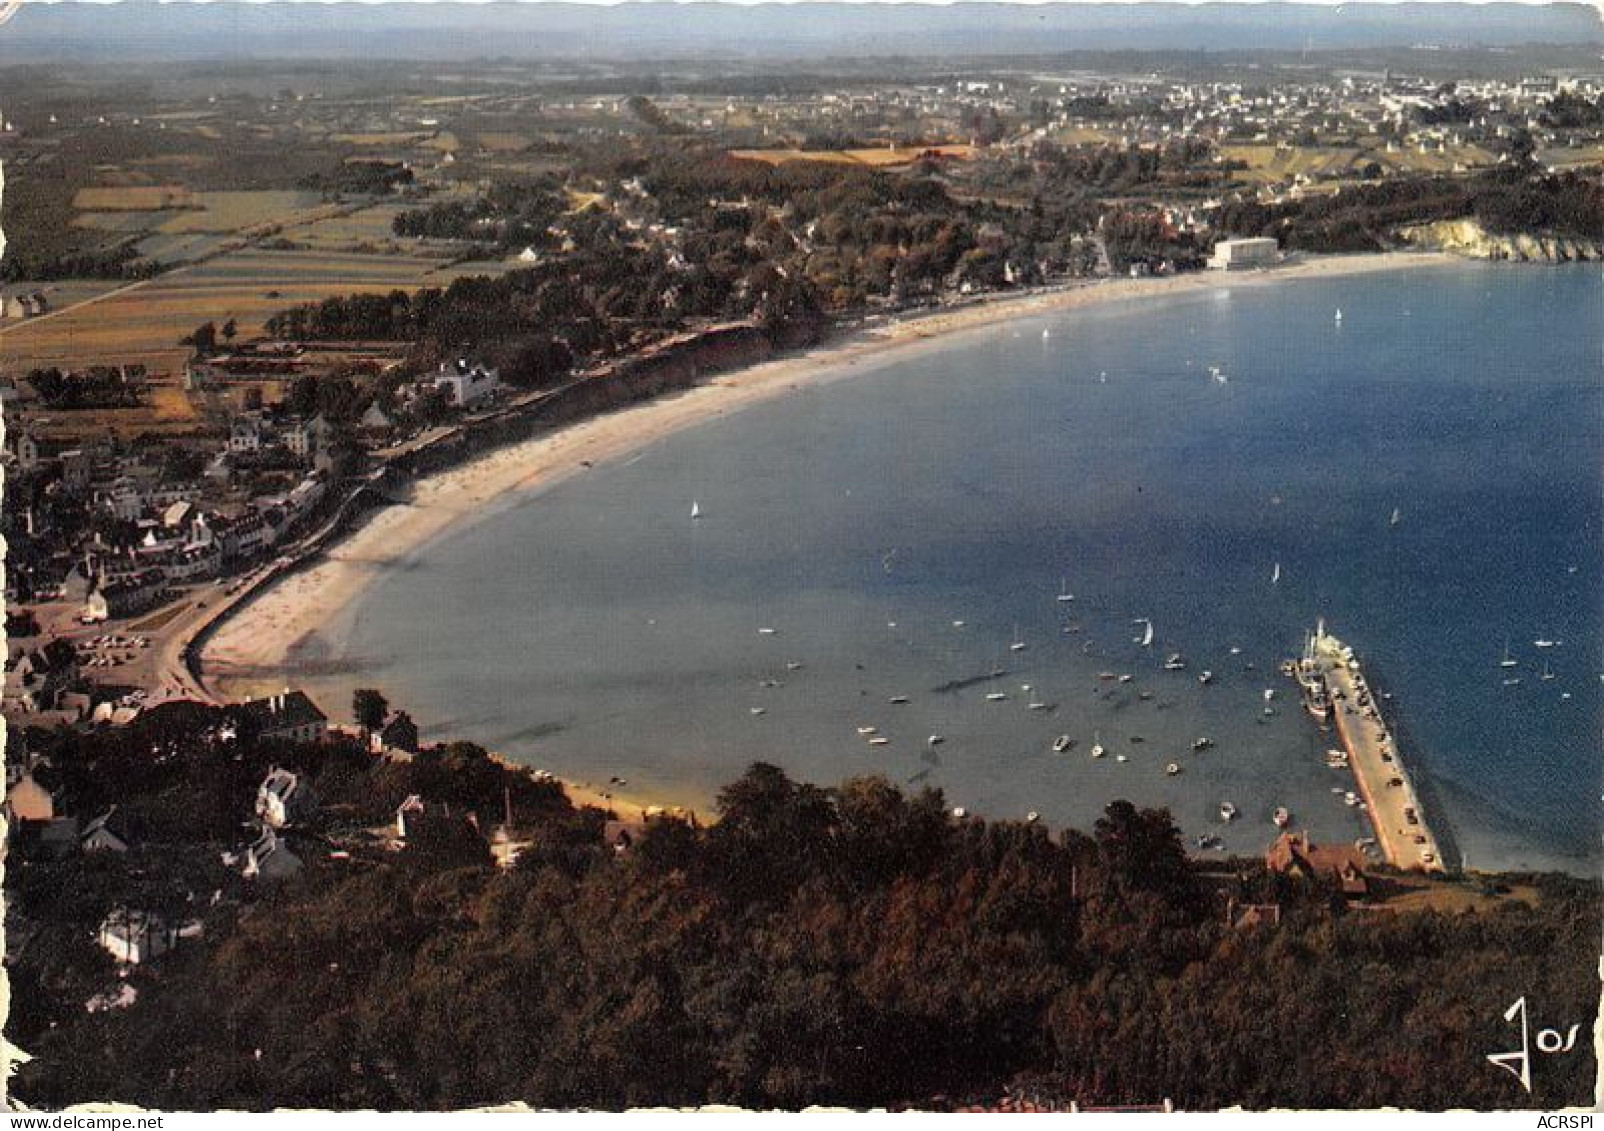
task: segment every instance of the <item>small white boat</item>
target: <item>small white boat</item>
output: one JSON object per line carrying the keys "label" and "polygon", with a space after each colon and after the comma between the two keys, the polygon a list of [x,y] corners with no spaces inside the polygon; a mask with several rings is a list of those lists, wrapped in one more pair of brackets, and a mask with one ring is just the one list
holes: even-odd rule
{"label": "small white boat", "polygon": [[905,695],[896,695],[889,698],[888,702],[895,705],[901,705],[909,703],[909,697]]}
{"label": "small white boat", "polygon": [[1219,807],[1219,814],[1221,819],[1228,822],[1234,819],[1237,814],[1237,810],[1233,803],[1227,801],[1221,803]]}
{"label": "small white boat", "polygon": [[1556,640],[1540,639],[1533,642],[1535,647],[1543,649],[1558,647],[1562,642]]}
{"label": "small white boat", "polygon": [[1509,642],[1506,637],[1506,644],[1503,657],[1498,666],[1505,668],[1512,668],[1518,666],[1518,662],[1511,656]]}
{"label": "small white boat", "polygon": [[797,671],[803,669],[803,664],[800,662],[791,661],[786,663],[786,669],[789,671]]}
{"label": "small white boat", "polygon": [[1052,743],[1052,750],[1056,753],[1062,753],[1068,750],[1074,742],[1069,735],[1063,734],[1054,739]]}
{"label": "small white boat", "polygon": [[1278,584],[1281,576],[1281,570],[1280,563],[1277,561],[1274,565],[1271,578],[1272,584]]}
{"label": "small white boat", "polygon": [[1229,654],[1233,656],[1240,655],[1241,651],[1240,647],[1232,646],[1229,650]]}
{"label": "small white boat", "polygon": [[927,740],[927,745],[933,747],[942,744],[945,740],[943,736],[939,734],[931,734]]}
{"label": "small white boat", "polygon": [[749,709],[749,713],[753,716],[760,716],[766,714],[766,709],[762,707],[753,707]]}
{"label": "small white boat", "polygon": [[1209,685],[1213,680],[1213,673],[1209,670],[1205,670],[1199,674],[1199,683],[1203,685]]}
{"label": "small white boat", "polygon": [[702,512],[698,502],[694,500],[691,510],[691,518],[694,520],[698,520],[702,518]]}
{"label": "small white boat", "polygon": [[1030,811],[1027,814],[1025,819],[1027,823],[1032,824],[1037,823],[1040,819],[1039,813],[1035,811]]}
{"label": "small white boat", "polygon": [[1334,321],[1339,324],[1343,321],[1343,314],[1341,309],[1337,307],[1334,317]]}
{"label": "small white boat", "polygon": [[1091,757],[1096,758],[1102,758],[1106,752],[1100,741],[1100,732],[1094,732],[1094,743],[1090,751]]}
{"label": "small white boat", "polygon": [[1125,674],[1121,674],[1118,678],[1118,682],[1123,683],[1130,683],[1133,679],[1133,675],[1127,673]]}
{"label": "small white boat", "polygon": [[1199,752],[1212,748],[1214,744],[1213,739],[1206,737],[1200,737],[1192,743],[1192,750]]}
{"label": "small white boat", "polygon": [[869,745],[874,746],[883,746],[889,744],[890,740],[888,738],[881,736],[877,736],[869,739]]}
{"label": "small white boat", "polygon": [[1124,763],[1128,762],[1128,757],[1123,754],[1118,754],[1115,759],[1117,763]]}
{"label": "small white boat", "polygon": [[860,726],[856,728],[859,735],[865,737],[877,734],[877,727],[873,726]]}
{"label": "small white boat", "polygon": [[1353,791],[1348,791],[1344,793],[1343,799],[1345,804],[1350,807],[1356,807],[1360,802],[1358,797]]}
{"label": "small white boat", "polygon": [[1050,709],[1051,704],[1038,700],[1031,700],[1027,705],[1028,709],[1034,711],[1041,711]]}
{"label": "small white boat", "polygon": [[1181,768],[1178,763],[1173,762],[1166,764],[1165,771],[1168,776],[1175,776],[1181,773]]}
{"label": "small white boat", "polygon": [[1022,652],[1029,646],[1021,638],[1017,625],[1015,627],[1013,640],[1009,647],[1011,652]]}
{"label": "small white boat", "polygon": [[1511,687],[1519,685],[1523,682],[1520,677],[1515,677],[1513,678],[1507,678],[1501,681],[1503,687]]}
{"label": "small white boat", "polygon": [[759,635],[772,636],[777,634],[777,630],[771,627],[760,627],[757,631]]}
{"label": "small white boat", "polygon": [[1056,598],[1058,602],[1066,603],[1075,601],[1074,595],[1067,590],[1067,578],[1061,578],[1061,587],[1060,592]]}
{"label": "small white boat", "polygon": [[1274,688],[1268,688],[1263,690],[1263,697],[1266,702],[1273,701],[1276,695]]}
{"label": "small white boat", "polygon": [[1401,522],[1401,509],[1395,507],[1393,510],[1389,519],[1389,525],[1396,528]]}
{"label": "small white boat", "polygon": [[1163,665],[1164,670],[1175,671],[1184,670],[1186,666],[1186,662],[1183,656],[1179,653],[1173,653],[1167,659]]}
{"label": "small white boat", "polygon": [[985,698],[990,702],[1000,702],[1008,699],[1010,697],[1004,692],[993,692],[987,694]]}
{"label": "small white boat", "polygon": [[1551,665],[1545,661],[1543,672],[1540,674],[1539,679],[1543,681],[1548,681],[1556,678],[1554,674],[1551,670]]}
{"label": "small white boat", "polygon": [[1043,340],[1050,339],[1051,336],[1050,329],[1043,329],[1041,336]]}
{"label": "small white boat", "polygon": [[965,627],[966,623],[964,620],[958,619],[951,622],[953,628],[961,628]]}
{"label": "small white boat", "polygon": [[1285,807],[1277,807],[1274,812],[1272,818],[1273,822],[1277,827],[1286,828],[1290,823],[1290,813]]}

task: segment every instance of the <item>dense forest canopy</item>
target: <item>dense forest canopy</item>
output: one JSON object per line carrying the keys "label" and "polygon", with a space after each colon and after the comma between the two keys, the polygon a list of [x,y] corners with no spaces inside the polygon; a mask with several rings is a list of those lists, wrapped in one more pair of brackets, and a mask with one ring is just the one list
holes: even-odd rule
{"label": "dense forest canopy", "polygon": [[[406,763],[374,759],[350,739],[304,748],[256,740],[213,711],[176,707],[117,735],[31,735],[55,766],[53,784],[90,806],[117,798],[141,828],[138,852],[25,865],[11,875],[13,911],[45,926],[13,960],[13,1040],[33,1054],[13,1089],[40,1105],[108,1095],[169,1109],[292,1107],[452,1108],[514,1098],[557,1108],[724,1102],[760,1107],[818,1104],[942,1106],[994,1101],[1010,1088],[1090,1105],[1172,1101],[1179,1107],[1553,1107],[1587,1102],[1595,1069],[1590,1048],[1541,1060],[1530,1096],[1483,1056],[1510,1043],[1502,1013],[1523,994],[1544,1025],[1591,1024],[1597,1008],[1598,886],[1555,876],[1528,881],[1537,895],[1463,912],[1346,909],[1331,887],[1270,874],[1255,860],[1204,870],[1188,859],[1169,814],[1115,802],[1089,834],[955,817],[938,791],[909,795],[877,777],[821,788],[759,763],[721,792],[714,825],[652,817],[624,852],[608,839],[602,812],[574,809],[554,783],[505,768],[468,743],[435,748]],[[274,764],[308,775],[323,802],[318,821],[296,841],[309,866],[276,887],[245,886],[217,865],[262,772]],[[531,843],[512,869],[496,869],[475,837],[331,859],[315,843],[378,821],[413,793],[451,806],[486,830],[510,812]],[[139,996],[128,1009],[86,1012],[82,1000],[118,982],[90,936],[108,907],[133,901],[204,917],[206,938],[128,976]],[[1225,911],[1232,901],[1278,905],[1279,924],[1233,928]]]}

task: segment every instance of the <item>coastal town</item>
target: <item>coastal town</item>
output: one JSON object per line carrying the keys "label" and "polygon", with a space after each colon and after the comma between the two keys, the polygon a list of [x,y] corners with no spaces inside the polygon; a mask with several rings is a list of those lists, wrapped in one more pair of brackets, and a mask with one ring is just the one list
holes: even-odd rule
{"label": "coastal town", "polygon": [[[412,477],[496,445],[828,334],[1055,288],[1108,286],[1113,276],[1163,277],[1220,267],[1258,269],[1324,252],[1432,248],[1474,255],[1566,259],[1598,256],[1596,180],[1570,179],[1604,159],[1604,79],[1581,72],[1461,79],[1334,68],[1316,80],[1067,75],[1057,83],[1003,72],[936,83],[915,80],[760,96],[562,97],[561,88],[470,95],[443,112],[314,89],[208,94],[200,114],[148,106],[66,115],[43,90],[7,109],[0,147],[27,192],[27,169],[115,135],[133,151],[209,150],[216,135],[245,129],[283,144],[312,131],[336,140],[322,191],[154,186],[139,168],[82,170],[63,240],[24,238],[7,257],[0,338],[9,484],[5,512],[13,631],[4,701],[15,722],[70,723],[199,690],[190,645],[222,608],[323,546],[366,508],[397,497]],[[875,186],[926,193],[933,243],[891,208],[852,197]],[[646,284],[618,310],[612,289],[578,308],[564,291],[605,286],[622,269]],[[720,156],[695,173],[664,151],[664,138]],[[1484,178],[1554,199],[1490,200],[1473,190]],[[57,640],[74,646],[73,671],[39,669]],[[296,195],[289,225],[245,213]],[[512,137],[493,129],[505,119],[539,127]],[[852,225],[890,226],[868,242]],[[412,287],[390,268],[421,269]],[[834,180],[835,203],[812,199]]]}
{"label": "coastal town", "polygon": [[[942,65],[899,60],[880,78],[731,71],[681,79],[488,61],[447,73],[386,65],[137,69],[129,87],[79,69],[7,92],[0,127],[7,247],[0,265],[0,400],[5,416],[7,959],[41,1103],[140,1085],[145,1103],[431,1106],[487,1101],[512,1085],[538,1103],[895,1103],[965,1109],[1070,1110],[1096,1105],[1175,1106],[1174,1086],[1152,1095],[1136,1062],[1105,1070],[1088,984],[1043,997],[1034,961],[1061,973],[1183,924],[1187,942],[1144,958],[1159,979],[1190,962],[1218,977],[1270,937],[1347,955],[1404,947],[1416,915],[1465,953],[1492,953],[1533,916],[1582,949],[1596,887],[1568,877],[1467,872],[1398,732],[1387,690],[1322,623],[1284,667],[1366,836],[1313,840],[1292,800],[1226,851],[1202,837],[1191,851],[1166,813],[1115,800],[1093,832],[979,813],[887,784],[808,785],[760,763],[703,811],[656,803],[619,778],[562,782],[515,751],[487,751],[365,686],[348,702],[317,701],[292,655],[387,550],[437,536],[489,497],[590,470],[654,436],[626,415],[652,405],[666,430],[780,394],[823,355],[840,366],[963,329],[1125,297],[1459,259],[1557,263],[1604,260],[1604,69],[1586,52],[1397,52],[1372,65],[1348,56]],[[674,1041],[717,1043],[731,989],[711,974],[778,892],[796,892],[821,940],[838,913],[871,952],[930,916],[965,985],[900,1014],[817,1022],[878,1049],[899,1024],[993,1052],[960,1072],[938,1054],[882,1086],[862,1064],[799,1068],[750,1049],[703,1078],[675,1059]],[[500,925],[548,915],[570,933],[540,941],[575,980],[561,988],[524,966],[531,1017],[549,1016],[571,1044],[536,1067],[505,1048],[434,1080],[421,1066],[455,1060],[443,1033],[398,1037],[372,985],[392,973],[395,1018],[448,1004],[422,938],[468,954]],[[1041,939],[980,949],[1021,972],[974,1014],[971,931],[996,921]],[[168,1009],[190,1013],[202,1051],[163,1072],[133,1028]],[[1327,1102],[1309,1075],[1294,1096],[1222,1076],[1179,1092],[1181,1104]],[[587,1000],[614,962],[619,985],[643,986],[605,1038]],[[622,942],[569,904],[618,897],[640,916]],[[622,1069],[563,1076],[593,1041],[619,1062],[664,1064],[639,1086]],[[288,1004],[323,992],[344,1004],[337,1037]],[[736,932],[698,936],[672,893],[708,918],[749,916]],[[125,1055],[78,1077],[60,1067],[95,1046]],[[661,947],[696,950],[697,973],[664,974]],[[1570,1101],[1582,1071],[1569,1062],[1540,1100]],[[499,989],[464,988],[494,1027]],[[315,961],[254,958],[289,938]],[[1398,1072],[1433,1105],[1423,1060]],[[931,910],[956,888],[973,919]],[[282,1091],[255,1093],[270,1065],[287,1070]],[[853,994],[894,999],[901,973]],[[417,958],[405,974],[385,965],[386,945]],[[262,978],[236,1005],[218,987]],[[1384,1081],[1365,1100],[1407,1102]],[[471,487],[441,504],[448,474]]]}

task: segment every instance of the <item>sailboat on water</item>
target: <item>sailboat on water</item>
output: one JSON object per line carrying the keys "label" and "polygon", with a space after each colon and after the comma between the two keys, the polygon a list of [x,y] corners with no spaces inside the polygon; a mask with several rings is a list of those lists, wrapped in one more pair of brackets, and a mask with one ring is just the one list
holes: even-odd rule
{"label": "sailboat on water", "polygon": [[1503,657],[1500,662],[1499,666],[1503,668],[1512,668],[1518,666],[1518,662],[1511,656],[1509,639],[1506,636],[1506,642]]}
{"label": "sailboat on water", "polygon": [[1272,584],[1278,584],[1281,576],[1281,567],[1279,562],[1276,562],[1273,567],[1271,579]]}
{"label": "sailboat on water", "polygon": [[1395,527],[1399,525],[1401,521],[1401,509],[1396,507],[1392,511],[1389,521],[1390,527]]}
{"label": "sailboat on water", "polygon": [[1074,595],[1067,590],[1067,578],[1061,577],[1061,585],[1060,592],[1057,596],[1057,601],[1061,603],[1074,602]]}
{"label": "sailboat on water", "polygon": [[698,501],[693,500],[691,511],[691,518],[694,520],[698,520],[702,518],[702,512]]}

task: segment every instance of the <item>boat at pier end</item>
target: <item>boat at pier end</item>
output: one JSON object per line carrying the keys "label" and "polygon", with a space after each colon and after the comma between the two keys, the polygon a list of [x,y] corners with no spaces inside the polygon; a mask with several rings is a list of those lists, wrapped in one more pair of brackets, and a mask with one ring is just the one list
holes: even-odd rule
{"label": "boat at pier end", "polygon": [[[1328,717],[1334,723],[1366,813],[1374,829],[1377,844],[1386,861],[1398,869],[1431,872],[1446,872],[1441,849],[1429,826],[1423,806],[1353,649],[1328,632],[1322,620],[1306,640],[1303,657],[1289,665],[1304,694],[1311,714],[1324,723]],[[1323,717],[1314,704],[1324,705]]]}

